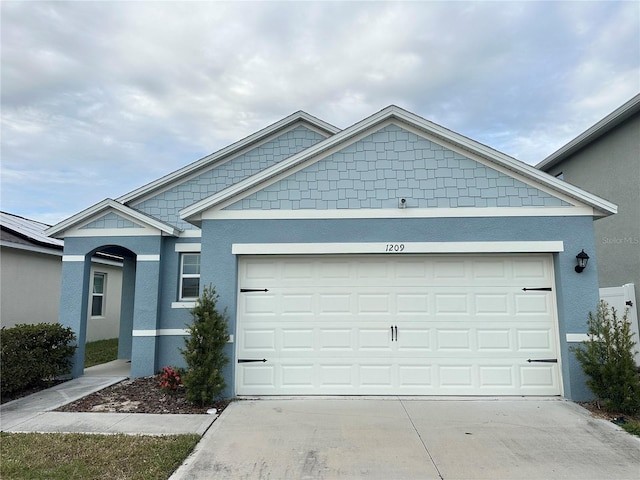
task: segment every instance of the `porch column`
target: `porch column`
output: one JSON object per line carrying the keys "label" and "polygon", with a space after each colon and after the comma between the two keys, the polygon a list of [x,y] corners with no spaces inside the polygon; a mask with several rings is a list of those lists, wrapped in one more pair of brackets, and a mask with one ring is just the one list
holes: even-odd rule
{"label": "porch column", "polygon": [[82,376],[84,368],[88,305],[88,295],[90,280],[91,263],[90,256],[80,255],[63,255],[61,291],[59,321],[62,326],[71,328],[76,336],[76,349],[72,361],[72,369],[71,374],[73,378]]}
{"label": "porch column", "polygon": [[121,304],[119,330],[118,355],[118,359],[131,359],[132,345],[132,336],[134,312],[135,279],[136,271],[136,263],[135,258],[129,257],[123,259]]}
{"label": "porch column", "polygon": [[132,340],[131,377],[133,378],[153,375],[155,373],[157,344],[156,338],[159,320],[158,316],[160,267],[160,255],[138,255],[137,260],[135,280],[135,293]]}

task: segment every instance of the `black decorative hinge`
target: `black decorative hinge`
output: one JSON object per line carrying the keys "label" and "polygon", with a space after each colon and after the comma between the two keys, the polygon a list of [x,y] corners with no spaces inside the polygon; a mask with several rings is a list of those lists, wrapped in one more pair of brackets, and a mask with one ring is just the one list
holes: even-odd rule
{"label": "black decorative hinge", "polygon": [[626,301],[625,304],[626,305],[630,307],[633,307],[633,301],[629,300],[630,301]]}
{"label": "black decorative hinge", "polygon": [[534,362],[541,363],[557,363],[557,359],[528,359],[527,362],[530,363]]}
{"label": "black decorative hinge", "polygon": [[552,291],[552,288],[550,287],[532,288],[526,288],[526,287],[521,290],[526,291]]}
{"label": "black decorative hinge", "polygon": [[237,363],[248,363],[261,362],[263,363],[267,361],[266,359],[239,359],[238,358]]}
{"label": "black decorative hinge", "polygon": [[241,288],[240,291],[241,293],[254,292],[268,292],[268,289],[251,289]]}

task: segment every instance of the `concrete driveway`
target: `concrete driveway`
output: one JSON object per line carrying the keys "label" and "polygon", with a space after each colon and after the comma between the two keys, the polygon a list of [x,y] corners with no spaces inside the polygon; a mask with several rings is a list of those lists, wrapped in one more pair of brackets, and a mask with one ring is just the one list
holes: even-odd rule
{"label": "concrete driveway", "polygon": [[403,479],[527,479],[639,479],[640,475],[640,441],[609,422],[592,418],[587,411],[571,402],[558,399],[438,399],[386,397],[382,398],[309,398],[239,400],[230,405],[205,435],[192,456],[176,472],[170,479]]}

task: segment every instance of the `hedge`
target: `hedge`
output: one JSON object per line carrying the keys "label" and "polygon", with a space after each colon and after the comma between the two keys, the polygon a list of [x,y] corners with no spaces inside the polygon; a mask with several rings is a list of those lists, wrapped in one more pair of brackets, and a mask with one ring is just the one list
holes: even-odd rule
{"label": "hedge", "polygon": [[40,323],[34,325],[20,324],[10,328],[2,327],[1,332],[1,395],[6,395],[21,391],[33,386],[48,382],[71,372],[71,359],[77,346],[70,344],[76,339],[72,330],[59,324]]}

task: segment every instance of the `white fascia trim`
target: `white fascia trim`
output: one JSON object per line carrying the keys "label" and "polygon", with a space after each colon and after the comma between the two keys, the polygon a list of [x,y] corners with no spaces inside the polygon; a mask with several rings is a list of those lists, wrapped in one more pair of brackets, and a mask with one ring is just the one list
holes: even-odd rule
{"label": "white fascia trim", "polygon": [[147,254],[145,255],[138,255],[137,254],[136,259],[138,262],[143,261],[160,261],[160,255],[156,254]]}
{"label": "white fascia trim", "polygon": [[466,207],[459,208],[444,208],[422,209],[418,208],[390,209],[359,209],[313,210],[309,209],[291,210],[211,210],[203,213],[201,220],[218,219],[230,220],[265,219],[371,219],[394,218],[447,218],[494,217],[542,217],[565,216],[594,216],[594,210],[589,207],[490,207],[483,208]]}
{"label": "white fascia trim", "polygon": [[508,169],[511,176],[516,173],[536,182],[538,188],[546,186],[550,187],[555,197],[564,193],[572,199],[577,200],[593,207],[601,212],[597,217],[618,212],[616,205],[555,178],[533,167],[497,151],[395,106],[390,106],[331,137],[261,172],[179,211],[181,219],[196,221],[202,218],[202,213],[213,207],[223,208],[273,183],[318,160],[319,155],[326,156],[344,147],[346,141],[355,142],[359,137],[369,135],[369,127],[392,123],[394,118],[409,125],[402,125],[419,131],[421,136],[432,136],[465,150],[464,155],[475,154],[491,161],[493,167],[502,167]]}
{"label": "white fascia trim", "polygon": [[299,122],[307,123],[307,127],[325,136],[335,135],[340,129],[302,111],[298,111],[273,124],[262,129],[245,138],[219,150],[161,178],[135,190],[118,198],[119,202],[126,203],[135,201],[137,203],[144,201],[144,197],[151,192],[158,193],[167,188],[176,180],[186,180],[188,176],[201,173],[210,167],[222,165],[218,160],[225,159],[225,162],[272,139],[272,135],[276,133],[283,133],[297,126]]}
{"label": "white fascia trim", "polygon": [[201,243],[179,243],[175,245],[175,251],[178,252],[201,252]]}
{"label": "white fascia trim", "polygon": [[263,188],[268,185],[265,181],[273,179],[271,183],[279,180],[281,174],[289,175],[298,170],[290,170],[294,167],[303,168],[307,166],[306,162],[313,163],[318,155],[322,154],[326,156],[343,147],[343,143],[347,140],[357,141],[358,137],[364,137],[369,133],[366,128],[381,121],[385,115],[380,115],[389,108],[353,125],[329,138],[310,147],[270,167],[211,196],[203,199],[183,209],[179,212],[181,219],[187,221],[203,211],[219,204],[221,209],[227,205],[222,202],[228,199],[233,203],[254,192],[251,187]]}
{"label": "white fascia trim", "polygon": [[201,238],[202,234],[201,229],[196,229],[198,230],[184,230],[184,231],[180,233],[179,238]]}
{"label": "white fascia trim", "polygon": [[63,255],[62,257],[62,261],[65,262],[84,262],[86,256],[82,255]]}
{"label": "white fascia trim", "polygon": [[566,333],[566,341],[569,343],[577,343],[590,341],[591,337],[587,334],[570,333]]}
{"label": "white fascia trim", "polygon": [[617,126],[631,116],[640,110],[640,94],[638,94],[569,142],[540,162],[534,167],[543,171],[554,166],[581,148],[587,145]]}
{"label": "white fascia trim", "polygon": [[[155,187],[128,202],[133,206],[135,206],[145,201],[171,189],[177,184],[176,182],[182,183],[187,182],[207,172],[218,168],[240,156],[257,148],[268,142],[274,138],[270,135],[238,149],[238,150],[228,154],[214,154],[214,157],[201,164],[202,159],[196,162],[198,166],[194,167],[195,164],[189,165],[183,173],[178,175],[182,170],[170,174],[171,180],[164,177],[157,181],[158,183]],[[281,136],[301,125],[319,133],[326,137],[326,133],[304,122],[295,122],[275,132]]]}
{"label": "white fascia trim", "polygon": [[22,244],[1,240],[0,241],[0,246],[3,247],[10,248],[44,254],[61,257],[63,256],[63,251],[61,250],[37,246]]}
{"label": "white fascia trim", "polygon": [[[584,207],[582,203],[575,205],[575,199],[538,182],[531,185],[531,179],[511,169],[507,168],[485,156],[480,155],[473,151],[462,148],[456,144],[451,143],[445,139],[409,124],[402,122],[401,128],[408,130],[417,135],[439,144],[479,163],[536,188],[573,206]],[[200,221],[204,219],[222,218],[210,212],[220,211],[248,196],[253,194],[306,168],[310,165],[345,148],[344,142],[322,153],[320,158],[314,157],[306,160],[240,193],[236,196],[232,196],[209,208],[202,211],[198,215],[191,217],[190,221]],[[365,131],[349,139],[350,143],[356,142],[369,135],[371,131]],[[398,125],[398,120],[391,118],[380,123],[376,128],[383,128],[391,124]],[[598,212],[592,209],[584,211],[589,213],[575,213],[581,215],[599,216]],[[458,212],[453,216],[470,216],[465,213],[465,208]],[[354,218],[359,218],[356,213]],[[435,216],[442,216],[440,213]]]}
{"label": "white fascia trim", "polygon": [[58,234],[75,227],[81,227],[83,223],[89,223],[97,215],[111,209],[115,210],[120,214],[144,225],[152,227],[166,234],[173,236],[178,236],[181,230],[172,226],[124,205],[112,199],[108,198],[51,227],[44,232],[47,236],[54,237]]}
{"label": "white fascia trim", "polygon": [[232,254],[239,255],[294,255],[335,254],[385,254],[392,255],[434,253],[552,253],[565,251],[563,241],[469,242],[397,242],[343,243],[314,243],[232,244]]}
{"label": "white fascia trim", "polygon": [[91,261],[92,264],[105,265],[111,266],[118,267],[122,268],[123,264],[122,261],[118,262],[118,261],[106,259],[98,257],[93,257],[92,256]]}
{"label": "white fascia trim", "polygon": [[129,228],[125,229],[76,229],[65,234],[65,238],[78,237],[86,237],[107,236],[118,237],[141,236],[158,236],[160,232],[156,230],[152,230],[145,228]]}
{"label": "white fascia trim", "polygon": [[458,134],[439,125],[433,123],[408,111],[401,110],[395,115],[413,124],[418,128],[425,128],[427,133],[436,135],[448,142],[455,144],[466,150],[480,155],[514,172],[518,173],[543,185],[549,186],[554,192],[555,197],[560,193],[565,193],[575,200],[585,203],[601,211],[600,217],[617,213],[617,206],[612,203],[552,176],[534,167],[462,135]]}

